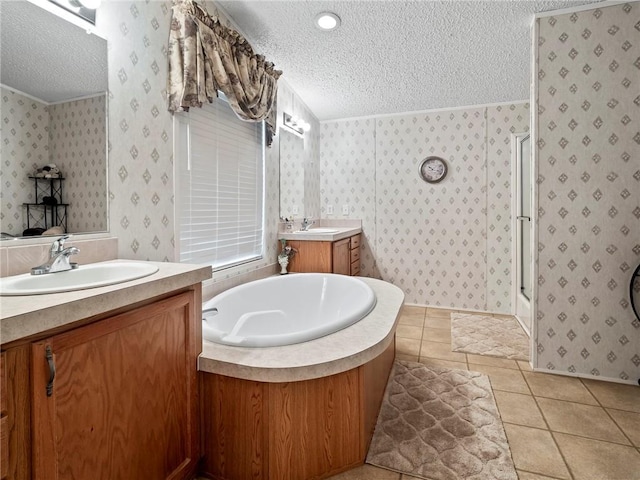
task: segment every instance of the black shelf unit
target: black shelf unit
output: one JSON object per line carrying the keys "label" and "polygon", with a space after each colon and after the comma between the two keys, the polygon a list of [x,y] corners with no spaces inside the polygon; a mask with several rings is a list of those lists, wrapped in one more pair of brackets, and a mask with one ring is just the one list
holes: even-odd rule
{"label": "black shelf unit", "polygon": [[[63,202],[63,187],[64,177],[52,178],[35,177],[29,176],[28,178],[34,181],[35,203],[24,203],[23,205],[26,209],[27,228],[44,228],[45,230],[58,225],[63,226],[65,233],[67,230],[67,208],[69,204]],[[57,203],[55,204],[47,204],[43,203],[44,197],[52,197]]]}

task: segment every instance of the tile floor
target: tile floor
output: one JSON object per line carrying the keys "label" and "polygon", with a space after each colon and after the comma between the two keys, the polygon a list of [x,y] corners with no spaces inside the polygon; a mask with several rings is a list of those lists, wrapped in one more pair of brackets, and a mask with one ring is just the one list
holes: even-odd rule
{"label": "tile floor", "polygon": [[[400,320],[396,338],[397,358],[433,365],[483,372],[490,377],[497,405],[503,420],[512,455],[520,480],[557,479],[631,480],[640,478],[640,388],[636,387],[532,372],[527,362],[450,352],[450,310],[416,307],[405,307]],[[330,478],[332,480],[414,480],[414,477],[366,465]]]}

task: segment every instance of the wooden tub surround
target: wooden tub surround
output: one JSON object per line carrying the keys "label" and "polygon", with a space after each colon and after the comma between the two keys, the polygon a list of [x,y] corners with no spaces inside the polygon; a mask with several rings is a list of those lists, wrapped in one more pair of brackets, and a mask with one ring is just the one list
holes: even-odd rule
{"label": "wooden tub surround", "polygon": [[254,348],[231,347],[204,342],[203,353],[199,359],[203,446],[201,475],[218,480],[255,479],[289,479],[294,480],[326,478],[364,463],[395,354],[395,327],[404,296],[398,288],[379,280],[364,279],[376,292],[377,304],[373,311],[361,321],[343,330],[310,342],[282,347]]}

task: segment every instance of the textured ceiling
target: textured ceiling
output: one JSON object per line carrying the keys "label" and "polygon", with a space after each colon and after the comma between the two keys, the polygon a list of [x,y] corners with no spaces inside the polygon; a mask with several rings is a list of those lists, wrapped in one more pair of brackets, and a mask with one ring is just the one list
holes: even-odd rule
{"label": "textured ceiling", "polygon": [[[393,113],[527,99],[529,95],[530,67],[530,27],[534,13],[590,3],[590,0],[571,1],[565,0],[443,1],[303,1],[260,1],[233,0],[217,2],[244,33],[257,52],[263,54],[284,72],[283,76],[320,120]],[[323,11],[332,11],[342,18],[342,27],[332,32],[322,32],[314,26],[314,16]]]}
{"label": "textured ceiling", "polygon": [[35,5],[23,0],[21,1],[0,1],[0,82],[48,103],[58,102],[107,91],[107,45],[105,40],[94,35],[89,35],[82,29],[58,17]]}

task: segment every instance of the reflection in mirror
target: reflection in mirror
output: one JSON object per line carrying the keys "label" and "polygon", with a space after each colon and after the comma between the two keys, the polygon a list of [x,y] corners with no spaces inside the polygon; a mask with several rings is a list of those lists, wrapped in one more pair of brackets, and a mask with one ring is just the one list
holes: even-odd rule
{"label": "reflection in mirror", "polygon": [[56,229],[44,234],[58,234],[61,230],[76,233],[108,231],[107,192],[107,41],[86,31],[27,1],[0,2],[1,38],[0,63],[0,92],[2,132],[2,149],[0,161],[0,229],[3,239],[42,234],[52,228]]}
{"label": "reflection in mirror", "polygon": [[304,179],[305,175],[304,168],[305,160],[304,139],[287,130],[286,128],[280,128],[279,132],[280,138],[279,142],[280,154],[280,216],[283,218],[300,218],[305,215],[304,204]]}

